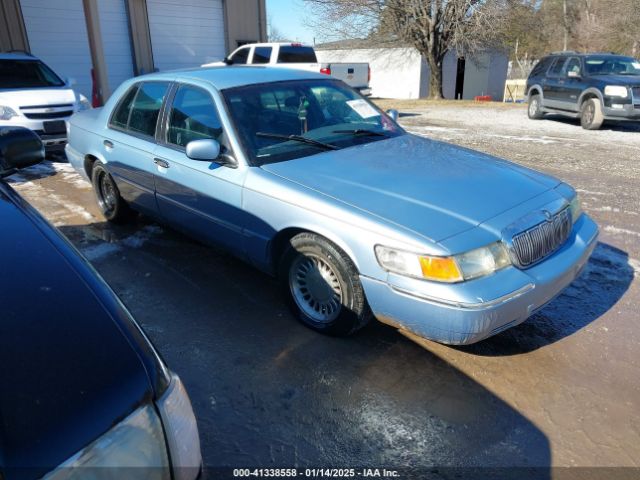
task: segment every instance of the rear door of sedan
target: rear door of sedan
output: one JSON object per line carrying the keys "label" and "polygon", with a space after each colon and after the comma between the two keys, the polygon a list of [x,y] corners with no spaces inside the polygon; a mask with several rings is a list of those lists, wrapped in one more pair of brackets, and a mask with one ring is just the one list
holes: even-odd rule
{"label": "rear door of sedan", "polygon": [[154,152],[156,196],[161,217],[175,227],[207,243],[223,246],[238,254],[243,254],[243,230],[245,223],[245,213],[241,210],[242,187],[246,173],[246,167],[222,165],[215,162],[190,159],[186,154],[186,145],[192,140],[213,139],[220,143],[222,152],[231,152],[227,135],[221,123],[219,109],[210,92],[203,86],[177,83],[172,89],[163,119],[163,127],[158,135],[158,145]]}
{"label": "rear door of sedan", "polygon": [[158,216],[158,211],[154,189],[154,174],[156,170],[153,153],[156,147],[156,131],[164,100],[170,89],[170,81],[148,81],[135,84],[122,98],[113,111],[103,141],[103,155],[107,163],[107,167],[115,181],[122,197],[137,209],[151,216]]}

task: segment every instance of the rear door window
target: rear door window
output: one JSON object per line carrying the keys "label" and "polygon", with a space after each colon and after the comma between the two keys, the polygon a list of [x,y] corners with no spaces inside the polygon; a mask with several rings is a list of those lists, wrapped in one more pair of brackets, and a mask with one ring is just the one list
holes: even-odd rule
{"label": "rear door window", "polygon": [[558,57],[554,63],[551,67],[548,73],[548,76],[557,77],[561,75],[566,59],[565,57]]}
{"label": "rear door window", "polygon": [[270,60],[272,49],[271,47],[255,47],[253,57],[252,64],[268,64]]}
{"label": "rear door window", "polygon": [[110,126],[122,129],[126,129],[128,124],[130,112],[138,89],[138,85],[136,85],[129,89],[119,103],[111,119]]}
{"label": "rear door window", "polygon": [[233,64],[247,64],[248,59],[249,55],[250,47],[244,47],[235,52],[231,58]]}
{"label": "rear door window", "polygon": [[536,76],[544,74],[544,73],[549,67],[553,60],[553,58],[551,57],[545,57],[536,64],[531,73],[531,76]]}
{"label": "rear door window", "polygon": [[148,82],[141,85],[131,107],[127,130],[134,133],[152,137],[155,136],[156,125],[163,102],[169,87],[169,83],[159,82]]}
{"label": "rear door window", "polygon": [[318,63],[314,49],[310,47],[290,45],[282,45],[279,50],[277,63]]}

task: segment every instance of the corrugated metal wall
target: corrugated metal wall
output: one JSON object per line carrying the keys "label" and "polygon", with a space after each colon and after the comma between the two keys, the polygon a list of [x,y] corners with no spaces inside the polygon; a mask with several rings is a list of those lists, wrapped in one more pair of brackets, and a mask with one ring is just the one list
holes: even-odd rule
{"label": "corrugated metal wall", "polygon": [[0,3],[0,50],[5,52],[13,50],[19,50],[28,51],[29,48],[19,3],[19,0],[2,0]]}

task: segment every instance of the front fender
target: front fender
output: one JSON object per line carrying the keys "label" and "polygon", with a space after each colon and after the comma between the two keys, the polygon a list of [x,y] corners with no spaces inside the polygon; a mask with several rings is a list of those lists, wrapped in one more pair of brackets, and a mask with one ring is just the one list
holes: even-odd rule
{"label": "front fender", "polygon": [[602,92],[598,89],[594,87],[590,87],[581,93],[581,94],[578,101],[578,105],[582,105],[583,101],[584,102],[586,97],[591,97],[595,95],[600,101],[602,106],[603,104],[604,106],[604,101]]}

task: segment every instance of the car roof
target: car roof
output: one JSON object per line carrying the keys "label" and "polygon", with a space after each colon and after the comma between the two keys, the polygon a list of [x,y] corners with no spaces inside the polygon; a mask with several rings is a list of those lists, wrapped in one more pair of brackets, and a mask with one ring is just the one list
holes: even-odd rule
{"label": "car roof", "polygon": [[135,81],[148,80],[163,80],[167,81],[186,80],[198,80],[208,82],[219,90],[262,83],[295,80],[314,80],[331,79],[326,75],[313,72],[293,69],[256,66],[223,65],[223,66],[201,67],[197,68],[150,74],[135,78]]}
{"label": "car roof", "polygon": [[586,53],[582,52],[566,51],[561,52],[553,52],[548,56],[561,56],[584,57],[588,57],[595,56],[600,57],[623,58],[632,58],[631,56],[609,52],[594,52]]}
{"label": "car roof", "polygon": [[0,52],[0,60],[39,60],[35,57],[27,52]]}
{"label": "car roof", "polygon": [[237,48],[256,46],[287,46],[298,47],[313,48],[312,46],[307,44],[296,42],[258,42],[256,43],[251,43],[243,45]]}

